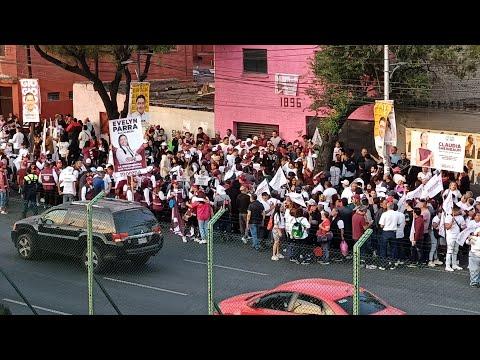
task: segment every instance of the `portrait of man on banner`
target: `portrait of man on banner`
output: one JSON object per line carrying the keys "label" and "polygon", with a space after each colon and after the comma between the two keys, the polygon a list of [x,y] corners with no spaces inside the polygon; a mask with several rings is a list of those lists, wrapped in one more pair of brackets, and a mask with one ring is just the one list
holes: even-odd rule
{"label": "portrait of man on banner", "polygon": [[396,132],[395,117],[393,111],[393,101],[389,100],[383,100],[385,101],[376,100],[374,108],[374,118],[375,122],[374,127],[374,137],[375,147],[377,152],[380,157],[385,158],[386,156],[386,145],[396,145]]}
{"label": "portrait of man on banner", "polygon": [[40,91],[38,81],[37,79],[22,79],[20,80],[22,99],[22,105],[23,123],[40,122],[40,106],[41,102],[40,97]]}
{"label": "portrait of man on banner", "polygon": [[129,112],[128,117],[131,118],[136,118],[141,121],[143,132],[148,128],[150,119],[149,108],[149,99],[150,83],[146,82],[131,82],[130,93]]}

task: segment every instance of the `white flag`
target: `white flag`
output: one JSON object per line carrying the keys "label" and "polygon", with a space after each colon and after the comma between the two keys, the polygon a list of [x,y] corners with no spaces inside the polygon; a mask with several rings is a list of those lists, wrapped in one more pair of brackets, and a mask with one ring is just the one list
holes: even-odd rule
{"label": "white flag", "polygon": [[449,191],[447,196],[442,205],[443,210],[445,211],[446,215],[448,215],[452,214],[452,210],[454,205],[453,199],[451,195],[451,192]]}
{"label": "white flag", "polygon": [[434,176],[424,185],[424,187],[422,193],[423,198],[427,197],[431,199],[432,198],[433,198],[439,193],[443,191],[443,186],[442,177],[438,174]]}
{"label": "white flag", "polygon": [[274,190],[279,191],[280,191],[281,187],[286,184],[288,183],[288,181],[281,167],[279,167],[275,175],[269,184]]}
{"label": "white flag", "polygon": [[457,243],[461,246],[463,246],[465,242],[470,235],[474,233],[475,229],[475,225],[474,227],[468,227],[461,232],[458,236],[456,240]]}
{"label": "white flag", "polygon": [[318,126],[315,131],[314,135],[312,139],[313,144],[316,145],[321,146],[323,142],[319,133]]}
{"label": "white flag", "polygon": [[291,200],[291,201],[300,205],[303,207],[306,207],[306,204],[302,195],[303,194],[301,194],[291,192],[286,194],[286,196],[288,196]]}
{"label": "white flag", "polygon": [[423,184],[419,186],[419,187],[412,191],[408,192],[405,196],[406,196],[406,200],[410,200],[415,198],[419,198],[422,193],[422,191],[424,186]]}
{"label": "white flag", "polygon": [[270,196],[270,192],[268,183],[266,179],[264,179],[258,186],[255,193],[259,197],[261,196],[263,192],[267,192]]}
{"label": "white flag", "polygon": [[406,205],[406,196],[404,195],[402,196],[401,196],[397,204],[398,208],[398,211],[402,213],[404,212]]}

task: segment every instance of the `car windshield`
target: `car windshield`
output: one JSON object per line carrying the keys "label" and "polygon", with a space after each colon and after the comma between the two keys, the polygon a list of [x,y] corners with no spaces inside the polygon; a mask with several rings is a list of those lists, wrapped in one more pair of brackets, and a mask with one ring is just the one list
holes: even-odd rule
{"label": "car windshield", "polygon": [[[370,293],[365,291],[364,291],[359,294],[359,300],[360,304],[359,309],[359,315],[368,315],[376,313],[385,309],[387,307],[380,302],[377,298]],[[353,296],[350,296],[337,300],[336,303],[351,316],[353,313]]]}
{"label": "car windshield", "polygon": [[113,213],[116,230],[117,233],[123,233],[125,232],[131,234],[131,235],[142,230],[151,230],[153,226],[158,223],[156,219],[152,212],[145,208],[137,208],[129,210],[117,212]]}

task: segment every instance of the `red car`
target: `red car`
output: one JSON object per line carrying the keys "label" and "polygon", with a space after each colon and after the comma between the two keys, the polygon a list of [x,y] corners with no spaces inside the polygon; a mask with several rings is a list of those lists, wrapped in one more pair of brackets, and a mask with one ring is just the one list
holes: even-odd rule
{"label": "red car", "polygon": [[[326,279],[302,279],[283,284],[271,290],[243,294],[222,301],[218,304],[222,314],[229,315],[353,315],[353,297],[354,289],[353,285],[344,282]],[[406,315],[403,311],[391,306],[376,296],[361,288],[360,293],[360,306],[359,311],[360,315]]]}

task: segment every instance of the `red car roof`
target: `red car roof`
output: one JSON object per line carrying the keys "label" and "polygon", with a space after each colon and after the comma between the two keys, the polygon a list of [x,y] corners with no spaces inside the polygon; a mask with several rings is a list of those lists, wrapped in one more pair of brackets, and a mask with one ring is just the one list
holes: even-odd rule
{"label": "red car roof", "polygon": [[354,292],[354,288],[352,284],[334,280],[317,278],[310,279],[302,279],[286,283],[278,286],[275,290],[280,290],[300,292],[311,296],[334,301],[348,296],[352,296]]}

